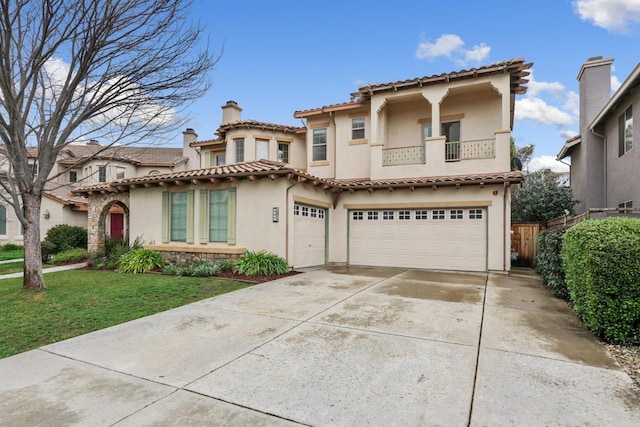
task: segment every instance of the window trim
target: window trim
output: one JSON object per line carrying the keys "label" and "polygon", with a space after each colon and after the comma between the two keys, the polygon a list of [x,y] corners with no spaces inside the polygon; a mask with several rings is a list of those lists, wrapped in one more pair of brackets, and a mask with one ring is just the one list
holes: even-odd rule
{"label": "window trim", "polygon": [[[365,117],[364,116],[360,117],[355,117],[351,119],[352,124],[351,131],[351,140],[362,140],[366,138],[366,124]],[[357,121],[358,126],[355,125]]]}
{"label": "window trim", "polygon": [[[621,157],[633,149],[633,114],[632,105],[628,106],[619,117],[619,157]],[[629,137],[627,137],[627,122],[629,122],[630,133]]]}
{"label": "window trim", "polygon": [[[278,146],[277,161],[279,162],[286,163],[290,163],[289,161],[290,157],[289,153],[290,149],[290,144],[291,143],[287,142],[278,141]],[[281,156],[281,152],[282,154],[282,159]]]}
{"label": "window trim", "polygon": [[232,140],[234,141],[235,158],[235,163],[240,163],[244,162],[245,156],[245,139],[243,138],[236,138]]}
{"label": "window trim", "polygon": [[[320,128],[314,128],[312,132],[312,162],[320,162],[328,160],[328,155],[327,151],[328,145],[328,133],[326,127],[322,127]],[[324,148],[324,154],[322,158],[316,157],[316,148]],[[324,138],[321,140],[322,134],[324,134]]]}

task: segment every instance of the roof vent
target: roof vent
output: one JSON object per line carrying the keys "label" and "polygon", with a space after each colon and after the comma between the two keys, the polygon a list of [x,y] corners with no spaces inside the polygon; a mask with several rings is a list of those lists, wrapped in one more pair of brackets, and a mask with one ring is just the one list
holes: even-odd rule
{"label": "roof vent", "polygon": [[92,139],[86,144],[89,145],[100,145],[98,141],[94,139]]}
{"label": "roof vent", "polygon": [[601,60],[603,59],[603,56],[596,56],[588,58],[587,62],[591,62]]}

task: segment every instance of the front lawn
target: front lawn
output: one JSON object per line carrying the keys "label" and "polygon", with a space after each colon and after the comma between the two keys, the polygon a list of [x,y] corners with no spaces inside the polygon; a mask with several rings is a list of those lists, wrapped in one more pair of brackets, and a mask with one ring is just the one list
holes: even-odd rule
{"label": "front lawn", "polygon": [[[14,262],[0,263],[0,275],[23,272],[24,268],[22,260]],[[43,264],[43,269],[53,267],[53,265]]]}
{"label": "front lawn", "polygon": [[197,301],[250,286],[250,284],[227,279],[183,277],[149,274],[127,274],[108,271],[86,270],[69,270],[44,275],[47,290],[40,292],[22,291],[22,278],[0,280],[0,358],[6,357],[42,346]]}
{"label": "front lawn", "polygon": [[14,251],[2,252],[0,250],[0,261],[11,260],[16,259],[20,259],[24,257],[24,251],[22,250],[12,250]]}

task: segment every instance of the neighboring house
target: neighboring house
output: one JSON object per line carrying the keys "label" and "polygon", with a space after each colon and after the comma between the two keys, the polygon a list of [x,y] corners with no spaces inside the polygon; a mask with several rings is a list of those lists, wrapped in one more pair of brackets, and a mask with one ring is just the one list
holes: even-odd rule
{"label": "neighboring house", "polygon": [[611,67],[614,60],[595,57],[587,60],[582,66],[578,75],[580,95],[580,134],[566,141],[557,157],[559,161],[570,157],[570,184],[574,197],[581,202],[576,207],[576,214],[586,213],[589,209],[608,208],[629,208],[640,207],[640,169],[639,132],[634,132],[634,110],[637,116],[640,112],[640,63],[611,97]]}
{"label": "neighboring house", "polygon": [[[183,170],[189,167],[198,167],[198,164],[189,165],[190,158],[185,156],[183,148],[118,146],[106,147],[94,140],[86,144],[70,144],[62,150],[50,175],[51,181],[46,183],[41,206],[41,238],[45,237],[48,230],[55,225],[64,224],[87,227],[87,214],[88,208],[86,199],[73,194],[73,190],[87,184],[104,182],[131,177],[157,174]],[[11,243],[22,244],[22,228],[16,217],[12,207],[0,200],[0,244]],[[114,206],[105,216],[107,235],[119,238],[127,235],[125,213],[120,207]],[[30,154],[32,165],[36,171],[38,167],[37,150],[31,150]],[[10,175],[7,162],[3,162],[4,170]]]}
{"label": "neighboring house", "polygon": [[521,58],[472,69],[394,82],[361,86],[349,102],[294,112],[294,117],[304,120],[304,128],[240,119],[241,109],[232,101],[223,106],[223,119],[215,139],[199,142],[192,128],[184,132],[184,145],[194,149],[191,159],[201,158],[201,168],[173,173],[120,179],[107,183],[84,186],[75,192],[88,198],[90,249],[99,247],[105,228],[100,214],[115,204],[128,211],[131,234],[142,238],[147,247],[163,252],[168,260],[212,259],[239,256],[247,250],[267,250],[282,256],[295,268],[331,263],[471,271],[507,271],[510,267],[510,185],[522,181],[521,171],[510,171],[510,141],[516,95],[525,93],[529,65]]}

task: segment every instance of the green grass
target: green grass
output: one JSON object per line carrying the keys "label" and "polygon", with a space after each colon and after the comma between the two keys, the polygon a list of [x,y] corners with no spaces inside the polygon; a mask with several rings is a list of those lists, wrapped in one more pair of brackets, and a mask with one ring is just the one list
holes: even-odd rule
{"label": "green grass", "polygon": [[10,260],[15,259],[20,259],[24,257],[24,251],[22,250],[13,250],[15,251],[4,252],[0,252],[0,261]]}
{"label": "green grass", "polygon": [[6,357],[52,343],[173,308],[196,301],[243,288],[249,284],[225,279],[182,277],[148,274],[128,274],[106,271],[84,270],[72,270],[45,274],[46,289],[42,292],[22,291],[22,278],[0,280],[0,358]]}

